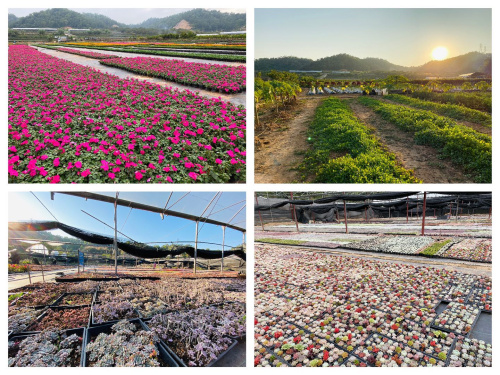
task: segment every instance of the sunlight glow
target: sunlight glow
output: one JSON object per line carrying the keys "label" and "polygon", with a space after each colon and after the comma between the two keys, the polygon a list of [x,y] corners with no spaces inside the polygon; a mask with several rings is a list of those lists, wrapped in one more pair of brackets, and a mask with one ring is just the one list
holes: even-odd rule
{"label": "sunlight glow", "polygon": [[439,47],[434,48],[432,52],[432,58],[435,60],[443,60],[447,58],[448,56],[448,50],[447,48],[442,46],[437,46]]}

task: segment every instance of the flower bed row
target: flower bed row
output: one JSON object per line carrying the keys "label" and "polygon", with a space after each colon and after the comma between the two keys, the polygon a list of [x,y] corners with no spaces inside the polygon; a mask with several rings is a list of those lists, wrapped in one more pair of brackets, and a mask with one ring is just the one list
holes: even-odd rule
{"label": "flower bed row", "polygon": [[245,109],[215,98],[209,99],[188,91],[181,91],[135,80],[126,80],[44,54],[26,46],[9,46],[9,143],[8,164],[9,182],[49,183],[122,183],[233,182],[245,180]]}
{"label": "flower bed row", "polygon": [[401,236],[383,236],[349,244],[343,246],[351,249],[376,252],[391,253],[409,255],[418,255],[432,257],[448,258],[480,262],[491,263],[492,257],[492,252],[491,247],[492,243],[490,239],[475,239],[453,238],[442,242],[438,242],[430,236],[423,237]]}
{"label": "flower bed row", "polygon": [[438,256],[452,258],[463,259],[473,261],[492,262],[492,240],[472,239],[467,239],[456,243],[449,247],[441,249],[436,255]]}
{"label": "flower bed row", "polygon": [[[491,304],[491,278],[448,270],[374,261],[357,257],[337,256],[295,250],[269,245],[257,245],[255,252],[255,366],[400,366],[404,367],[423,366],[444,366],[448,365],[457,340],[463,340],[473,328],[475,321],[471,324],[472,315],[465,316],[465,311],[478,314],[488,300]],[[456,300],[461,310],[453,310],[454,302],[450,303],[445,311],[438,315],[435,308],[445,299]],[[475,353],[482,356],[477,366],[491,366],[491,356],[484,351]],[[457,321],[463,318],[465,325]]]}
{"label": "flower bed row", "polygon": [[76,49],[64,48],[56,48],[56,50],[62,52],[69,53],[86,57],[97,59],[107,59],[119,57],[115,55],[105,54],[104,54],[91,51],[84,51]]}
{"label": "flower bed row", "polygon": [[141,57],[134,57],[132,58],[116,58],[99,61],[103,65],[116,67],[144,75],[149,76],[162,78],[170,81],[209,90],[217,90],[222,93],[237,93],[245,90],[246,86],[246,66],[234,66],[186,62],[182,60]]}

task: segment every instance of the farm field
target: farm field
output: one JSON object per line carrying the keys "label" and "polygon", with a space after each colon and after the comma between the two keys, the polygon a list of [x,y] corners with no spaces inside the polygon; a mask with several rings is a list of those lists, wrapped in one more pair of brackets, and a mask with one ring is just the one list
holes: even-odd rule
{"label": "farm field", "polygon": [[[375,260],[356,253],[342,254],[284,245],[257,244],[255,248],[255,323],[254,365],[258,367],[423,367],[488,367],[492,365],[491,328],[491,270],[463,269],[459,271],[440,266],[416,264],[409,260]],[[484,323],[489,319],[490,327],[485,330]]]}
{"label": "farm field", "polygon": [[[40,52],[30,46],[9,46],[9,182],[20,183],[115,183],[144,182],[148,183],[207,182],[243,182],[245,178],[245,138],[246,118],[245,109],[214,95],[210,97],[187,90],[182,92],[167,83],[162,86],[142,80],[121,78]],[[48,50],[52,53],[65,55],[78,61],[83,59],[99,65],[98,60],[57,51]],[[49,95],[57,91],[57,98]]]}
{"label": "farm field", "polygon": [[[137,367],[168,367],[241,366],[241,354],[245,346],[246,317],[245,298],[245,280],[236,277],[216,278],[205,277],[192,279],[171,275],[165,278],[162,272],[148,272],[146,277],[137,272],[127,274],[83,273],[74,281],[51,283],[38,283],[11,290],[9,296],[9,366],[92,367],[128,366]],[[51,355],[47,355],[44,348],[51,348]],[[201,344],[204,348],[203,352],[196,349]]]}
{"label": "farm field", "polygon": [[[378,192],[256,192],[254,209],[255,231],[255,315],[254,366],[261,367],[490,367],[492,363],[492,250],[491,197],[490,193]],[[470,208],[464,214],[459,205]]]}
{"label": "farm field", "polygon": [[[255,172],[256,182],[286,183],[290,182],[351,183],[395,182],[400,183],[416,182],[433,183],[478,182],[491,182],[491,114],[484,110],[487,104],[478,104],[482,99],[491,100],[491,93],[447,93],[447,103],[441,103],[443,96],[426,96],[393,94],[386,96],[367,96],[357,93],[308,95],[305,88],[296,96],[296,100],[281,107],[281,112],[271,105],[261,104],[258,109],[260,122],[256,127],[256,168]],[[460,100],[464,97],[477,97],[476,101]],[[451,104],[449,99],[456,95],[457,104]],[[282,169],[283,173],[274,173],[275,168]]]}
{"label": "farm field", "polygon": [[[418,183],[492,183],[492,90],[491,11],[476,9],[472,12],[481,20],[480,27],[465,25],[471,14],[459,9],[380,9],[374,12],[367,8],[349,10],[332,8],[286,9],[282,10],[257,8],[255,13],[254,92],[254,127],[255,163],[254,178],[256,183],[365,183],[413,184]],[[371,33],[363,33],[361,28],[351,29],[351,22],[384,26]],[[478,45],[468,42],[457,35],[465,30],[467,34],[489,42]],[[319,23],[328,24],[335,18],[335,28],[325,28],[319,36],[310,25]],[[439,27],[431,20],[438,15],[451,23]],[[420,34],[424,26],[429,38],[422,39]],[[346,34],[343,30],[352,29]]]}

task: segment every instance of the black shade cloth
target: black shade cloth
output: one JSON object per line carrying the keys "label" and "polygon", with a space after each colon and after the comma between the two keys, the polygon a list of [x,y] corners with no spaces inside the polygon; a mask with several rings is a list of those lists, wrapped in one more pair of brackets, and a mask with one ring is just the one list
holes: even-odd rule
{"label": "black shade cloth", "polygon": [[[72,236],[80,239],[86,242],[104,245],[111,245],[114,241],[113,237],[90,232],[55,221],[45,221],[43,222],[13,222],[9,223],[8,229],[14,231],[44,231],[48,230],[59,229]],[[168,256],[175,256],[185,253],[194,258],[195,249],[191,246],[176,246],[172,249],[166,249],[137,242],[117,240],[117,244],[119,249],[131,255],[142,258],[160,258]],[[222,257],[222,251],[208,250],[197,249],[197,257],[205,259],[217,259]],[[246,253],[240,248],[235,250],[224,250],[224,257],[234,255],[246,261]]]}
{"label": "black shade cloth", "polygon": [[[255,211],[266,211],[283,207],[288,204],[292,204],[317,213],[323,213],[333,208],[337,208],[342,211],[343,209],[343,200],[350,201],[381,200],[387,199],[387,202],[370,202],[355,204],[346,204],[346,209],[350,211],[360,211],[369,208],[378,208],[406,210],[406,204],[410,209],[423,204],[423,199],[409,198],[408,197],[417,194],[416,192],[408,192],[394,193],[385,193],[366,195],[337,195],[314,200],[286,200],[270,205],[255,205]],[[487,207],[491,207],[492,203],[491,193],[460,193],[448,196],[440,197],[427,198],[426,205],[429,208],[440,208],[449,207],[450,204],[454,204],[458,201],[459,206],[472,208]],[[393,200],[404,197],[408,199]],[[338,202],[335,204],[330,204],[334,202]]]}

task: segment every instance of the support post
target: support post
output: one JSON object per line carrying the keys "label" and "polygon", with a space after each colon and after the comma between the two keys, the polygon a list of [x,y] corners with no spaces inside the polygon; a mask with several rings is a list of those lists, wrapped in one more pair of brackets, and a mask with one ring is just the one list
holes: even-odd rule
{"label": "support post", "polygon": [[[260,211],[258,211],[261,224],[262,230],[265,231],[263,223],[262,216]],[[256,193],[255,194],[255,198],[257,205],[259,205]]]}
{"label": "support post", "polygon": [[407,196],[407,200],[406,204],[407,202],[406,217],[406,221],[408,224],[408,213],[409,209],[408,198]]}
{"label": "support post", "polygon": [[457,201],[456,214],[456,221],[458,221],[459,209],[459,200],[457,197]]}
{"label": "support post", "polygon": [[115,271],[115,275],[117,275],[117,258],[118,254],[117,241],[117,206],[118,192],[116,192],[116,196],[114,204],[114,227],[115,225],[114,232],[114,238],[113,242],[114,250],[114,257]]}
{"label": "support post", "polygon": [[80,274],[80,267],[79,258],[80,250],[78,250],[77,253],[77,260],[78,270],[78,274]]}
{"label": "support post", "polygon": [[346,234],[348,234],[348,230],[347,217],[346,204],[345,199],[343,200],[344,206],[344,214],[345,224]]}
{"label": "support post", "polygon": [[221,273],[223,272],[224,260],[224,253],[225,235],[225,231],[226,227],[224,226],[222,226],[223,233],[222,246],[222,250],[221,267],[220,271]]}
{"label": "support post", "polygon": [[422,230],[421,235],[424,236],[425,234],[425,226],[426,204],[426,193],[424,190],[423,206],[422,223]]}
{"label": "support post", "polygon": [[194,274],[196,274],[197,270],[196,271],[197,261],[197,256],[198,238],[198,221],[196,221],[196,226],[195,241],[194,258]]}
{"label": "support post", "polygon": [[[297,232],[299,232],[299,230],[297,218],[295,205],[293,205],[293,215],[295,220],[296,228]],[[290,192],[291,200],[293,200],[293,194],[294,193]]]}
{"label": "support post", "polygon": [[29,283],[30,285],[32,284],[30,272],[30,265],[28,262],[27,266],[27,270],[29,279]]}

